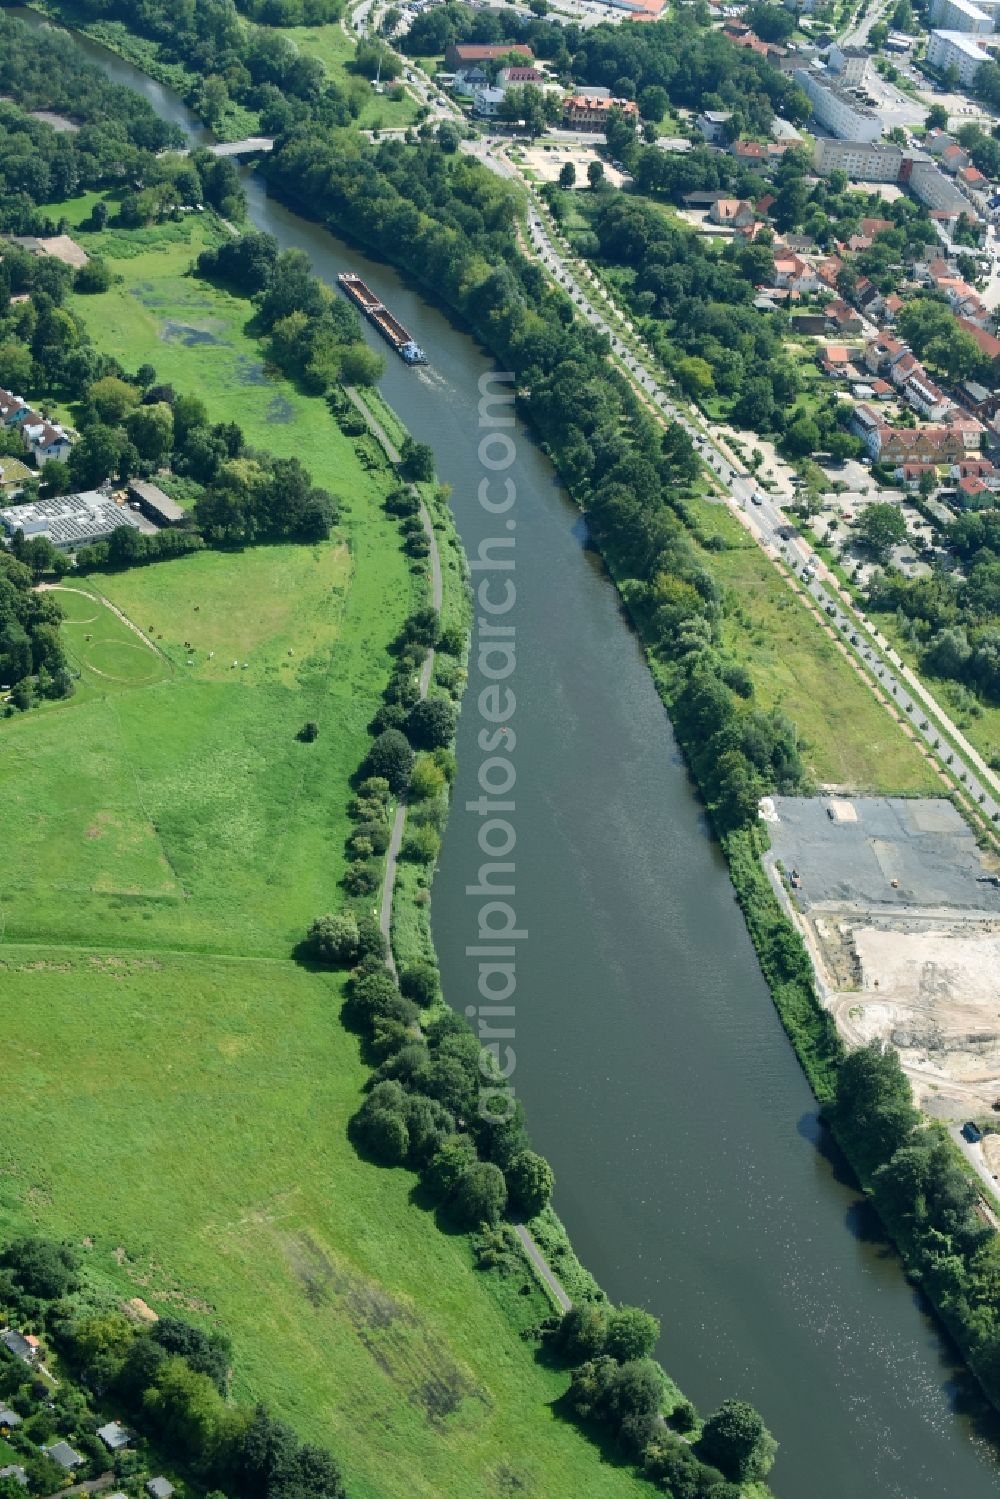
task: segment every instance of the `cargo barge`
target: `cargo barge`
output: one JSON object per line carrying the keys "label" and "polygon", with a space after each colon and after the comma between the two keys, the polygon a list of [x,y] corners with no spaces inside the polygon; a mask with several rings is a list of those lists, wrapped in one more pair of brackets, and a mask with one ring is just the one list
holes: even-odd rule
{"label": "cargo barge", "polygon": [[343,290],[373,324],[385,339],[408,364],[427,364],[427,357],[405,328],[385,306],[357,274],[349,272],[341,272],[338,276],[338,282]]}

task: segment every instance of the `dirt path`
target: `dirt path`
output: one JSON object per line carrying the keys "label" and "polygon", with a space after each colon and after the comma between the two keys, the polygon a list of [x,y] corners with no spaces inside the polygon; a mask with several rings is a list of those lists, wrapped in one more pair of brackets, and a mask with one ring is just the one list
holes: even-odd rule
{"label": "dirt path", "polygon": [[43,583],[37,585],[38,591],[62,591],[76,594],[91,599],[100,606],[105,607],[121,621],[125,626],[139,637],[148,648],[170,665],[172,665],[164,652],[122,611],[102,594],[93,594],[86,590],[62,584]]}
{"label": "dirt path", "polygon": [[[387,943],[387,964],[394,977],[398,975],[391,943],[392,901],[406,814],[406,798],[401,798],[396,809],[386,853],[386,861],[379,908],[379,924]],[[546,1260],[526,1225],[514,1224],[517,1236],[532,1266],[563,1312],[572,1307],[572,1301]],[[415,486],[411,485],[411,491],[417,495],[420,505],[420,516],[430,545],[430,553],[433,607],[439,615],[442,607],[443,587],[439,550],[430,515]],[[348,398],[362,416],[392,463],[399,465],[400,454],[386,432],[354,387],[344,387]],[[421,698],[427,697],[435,654],[431,650],[421,672],[419,686]]]}
{"label": "dirt path", "polygon": [[[396,809],[386,853],[386,861],[379,908],[379,923],[388,945],[387,965],[395,977],[397,973],[391,942],[391,925],[392,903],[406,814],[406,798],[401,798]],[[433,608],[440,615],[443,595],[442,575],[438,545],[429,513],[415,486],[411,485],[411,490],[418,498],[421,520],[429,543]],[[392,463],[397,466],[401,460],[400,454],[383,427],[362,399],[355,387],[347,386],[344,392],[364,420]],[[431,649],[421,670],[419,688],[421,698],[425,698],[429,689],[435,655]]]}

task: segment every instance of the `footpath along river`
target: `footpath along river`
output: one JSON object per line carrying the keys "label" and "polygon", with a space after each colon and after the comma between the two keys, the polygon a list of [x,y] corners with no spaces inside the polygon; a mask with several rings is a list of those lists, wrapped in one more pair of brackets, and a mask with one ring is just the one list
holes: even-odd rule
{"label": "footpath along river", "polygon": [[[491,365],[477,345],[391,271],[272,200],[258,175],[246,173],[252,221],[282,244],[307,249],[317,273],[332,285],[340,269],[355,269],[381,295],[430,356],[427,368],[409,369],[391,355],[381,389],[414,435],[432,445],[470,557],[486,536],[516,538],[516,605],[505,619],[516,627],[515,716],[515,908],[528,936],[518,950],[514,1084],[526,1108],[534,1140],[557,1172],[556,1205],[583,1260],[613,1298],[644,1304],[662,1318],[664,1364],[703,1409],[736,1392],[756,1403],[782,1445],[771,1483],[781,1499],[983,1499],[996,1495],[1000,1465],[980,1397],[906,1282],[875,1221],[829,1151],[812,1096],[770,1003],[720,855],[710,839],[642,655],[599,560],[588,550],[585,525],[522,423],[508,429],[516,442],[514,533],[480,507],[478,381]],[[474,944],[481,899],[465,893],[478,877],[480,817],[464,807],[478,797],[480,676],[474,659],[458,742],[459,778],[433,899],[434,928],[447,995],[458,1010],[477,1002]],[[81,37],[80,50],[199,140],[207,135],[176,96]]]}

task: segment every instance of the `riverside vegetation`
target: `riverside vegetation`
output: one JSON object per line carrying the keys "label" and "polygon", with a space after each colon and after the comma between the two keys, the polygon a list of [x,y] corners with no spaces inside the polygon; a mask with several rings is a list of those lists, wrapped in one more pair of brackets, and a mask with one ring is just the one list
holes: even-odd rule
{"label": "riverside vegetation", "polygon": [[[673,451],[660,451],[658,436],[622,382],[608,376],[601,341],[575,325],[565,300],[547,291],[539,273],[519,260],[510,231],[516,205],[482,171],[429,145],[408,159],[386,147],[368,158],[349,136],[305,136],[292,129],[271,166],[277,179],[378,248],[399,258],[401,245],[413,246],[413,265],[515,368],[531,392],[530,410],[588,513],[647,636],[653,640],[664,689],[683,735],[684,703],[698,710],[720,738],[715,764],[701,767],[701,779],[710,808],[732,843],[750,828],[758,790],[773,784],[795,786],[803,780],[797,746],[778,716],[757,712],[736,663],[719,657],[716,624],[723,606],[689,539],[682,498],[672,489],[686,457],[679,433],[668,434]],[[792,935],[758,898],[759,893],[744,886],[741,892],[757,918],[756,936],[766,933],[775,946],[768,976],[782,977],[803,1002],[802,1031],[825,1025]],[[689,589],[660,614],[657,590],[661,572],[667,584]],[[359,186],[377,168],[382,193],[363,200]],[[836,1062],[836,1048],[821,1033],[819,1049],[824,1064]],[[566,410],[588,415],[579,425],[566,419]],[[669,675],[682,672],[671,697]],[[462,205],[461,228],[453,214],[456,203]],[[567,461],[575,446],[576,473]]]}
{"label": "riverside vegetation", "polygon": [[[229,968],[219,952],[253,950],[278,957],[293,904],[314,898],[340,869],[347,894],[363,913],[358,930],[371,932],[364,919],[378,842],[377,817],[353,830],[346,862],[321,858],[331,833],[309,815],[310,798],[302,795],[300,756],[309,753],[313,772],[335,789],[366,704],[372,707],[364,676],[380,669],[381,653],[359,630],[374,601],[348,580],[340,540],[323,542],[323,528],[346,529],[356,563],[370,567],[373,556],[389,592],[381,595],[380,612],[386,629],[395,625],[386,602],[421,593],[424,569],[409,489],[389,484],[370,457],[364,467],[374,477],[367,494],[358,492],[359,466],[340,463],[337,506],[328,491],[317,491],[301,464],[248,446],[239,427],[212,419],[209,405],[163,383],[149,363],[134,373],[87,338],[90,309],[114,297],[115,255],[107,255],[109,278],[93,291],[68,289],[68,272],[59,291],[74,298],[59,325],[64,341],[30,337],[27,323],[10,324],[7,357],[24,362],[25,374],[43,397],[54,386],[67,399],[74,386],[63,360],[69,347],[90,379],[76,412],[82,434],[71,464],[46,476],[54,487],[153,471],[166,460],[190,509],[190,525],[155,545],[125,529],[81,558],[90,575],[62,579],[70,594],[67,626],[91,626],[105,608],[100,588],[139,617],[164,658],[145,647],[150,660],[168,668],[152,675],[91,679],[65,710],[72,718],[46,712],[9,722],[10,744],[29,743],[33,774],[27,779],[4,766],[13,843],[19,850],[4,892],[8,939],[3,960],[17,1056],[33,1056],[66,1108],[75,1113],[74,1090],[97,1087],[110,1111],[127,1108],[131,1123],[120,1144],[134,1138],[141,1110],[158,1100],[143,1131],[151,1157],[139,1171],[149,1182],[141,1207],[131,1192],[106,1194],[99,1215],[72,1162],[110,1151],[100,1121],[91,1117],[87,1130],[73,1128],[70,1154],[51,1142],[41,1153],[28,1131],[12,1128],[5,1147],[19,1167],[0,1192],[0,1222],[23,1223],[26,1215],[88,1245],[88,1267],[116,1306],[124,1284],[139,1282],[153,1298],[178,1299],[202,1318],[219,1309],[242,1343],[240,1386],[255,1394],[264,1386],[313,1435],[317,1414],[292,1393],[251,1332],[240,1309],[247,1271],[213,1233],[214,1248],[195,1251],[197,1237],[178,1236],[174,1214],[193,1226],[212,1220],[220,1179],[210,1171],[203,1185],[178,1172],[173,1133],[169,1148],[161,1120],[174,1117],[170,1080],[157,1068],[155,1085],[135,1054],[139,1035],[130,1025],[123,1028],[114,1059],[96,1046],[91,1020],[73,1029],[74,1079],[65,1076],[52,1046],[54,1014],[61,1014],[70,993],[85,1000],[90,1017],[129,994],[144,1032],[152,1022],[151,1006],[166,1025],[155,1049],[157,1057],[184,1047],[186,1070],[212,1069],[204,1099],[227,1096],[222,1077],[210,1067],[215,1048],[235,1061],[247,1051],[240,1037],[269,1031],[268,1019],[293,1006],[306,1032],[323,1037],[318,1054],[328,1057],[330,988],[320,975],[281,966]],[[532,1329],[544,1331],[551,1315],[514,1242],[504,1231],[479,1245],[443,1236],[435,1257],[449,1262],[454,1283],[448,1297],[463,1322],[483,1329],[483,1351],[450,1365],[442,1346],[428,1342],[424,1354],[441,1383],[434,1419],[464,1428],[470,1404],[494,1390],[499,1416],[519,1430],[517,1470],[555,1492],[555,1470],[571,1491],[630,1493],[634,1483],[626,1466],[601,1472],[598,1458],[571,1427],[543,1418],[548,1407],[566,1391],[566,1359],[556,1351],[536,1372],[520,1368],[516,1395],[502,1367],[528,1357],[517,1336]],[[255,1245],[275,1309],[293,1306],[300,1277],[326,1284],[327,1267],[358,1256],[347,1247],[375,1222],[397,1246],[405,1245],[414,1269],[405,1278],[408,1295],[428,1304],[427,1291],[415,1292],[428,1246],[411,1221],[418,1208],[391,1206],[385,1194],[363,1185],[372,1168],[337,1159],[334,1175],[355,1207],[338,1200],[336,1229],[327,1209],[298,1211],[301,1224],[288,1241]],[[398,785],[401,723],[423,749],[413,768],[410,830],[404,852],[410,862],[427,867],[443,815],[454,712],[439,692],[418,711],[403,679],[427,616],[404,620],[382,714],[372,770],[387,769]],[[736,1438],[704,1449],[711,1463],[691,1454],[660,1424],[659,1412],[683,1404],[669,1380],[643,1360],[641,1388],[629,1395],[632,1364],[620,1331],[600,1367],[625,1369],[579,1415],[614,1437],[629,1412],[655,1419],[662,1470],[682,1468],[693,1493],[727,1494],[724,1470],[740,1472],[745,1457]],[[471,1464],[493,1461],[471,1453],[459,1429],[430,1443],[409,1421],[394,1453],[362,1451],[347,1419],[335,1419],[337,1455],[353,1492],[398,1492],[394,1463],[418,1461],[428,1493],[459,1495]],[[308,357],[288,365],[309,390],[328,393],[337,422],[359,436],[334,381],[336,348],[349,355],[353,323],[330,311],[330,299],[316,284],[303,283],[301,261],[264,253],[266,270],[258,290],[257,332],[272,345],[280,318],[268,323],[268,296],[319,297],[311,319],[323,338],[307,341]],[[234,1181],[222,1195],[235,1209],[243,1193],[259,1191],[270,1150],[265,1139],[248,1138],[245,1121],[225,1135],[213,1105],[200,1120],[218,1149],[218,1165]],[[311,566],[334,562],[334,608],[318,597],[317,608],[335,616],[318,632],[303,614],[292,627],[286,578],[275,562],[282,545],[298,553],[297,586]],[[551,1182],[546,1163],[523,1147],[509,1160],[508,1179],[519,1208],[530,1212],[543,1207]],[[228,681],[208,644],[246,635],[242,613],[262,613],[247,676]],[[484,1159],[462,1184],[468,1222],[488,1221],[497,1209],[496,1162]],[[47,886],[51,866],[30,836],[30,805],[48,807],[48,826],[58,818],[62,898],[56,902]],[[433,621],[438,684],[460,685],[464,630]],[[17,541],[23,567],[35,574],[63,571],[66,560],[39,541]],[[94,214],[86,234],[121,251],[133,233],[148,247],[150,231],[127,229]],[[440,1065],[428,1080],[429,1087],[448,1079],[460,1106],[462,1045],[444,1040]],[[359,1359],[346,1347],[337,1304],[320,1288],[325,1347],[341,1345],[341,1358]],[[338,1061],[336,1099],[349,1096],[362,1078],[349,1035]],[[186,1444],[176,1460],[191,1473],[191,1484],[209,1483],[222,1468]],[[260,883],[260,855],[271,844],[280,812],[283,874]],[[277,1310],[284,1337],[307,1365],[312,1361],[307,1330],[288,1331],[295,1318]],[[327,668],[335,658],[341,715],[347,691],[352,709],[332,731]],[[404,478],[427,478],[427,450],[404,441]],[[270,1083],[259,1116],[267,1120],[267,1142],[282,1116]],[[443,1104],[435,1113],[443,1144],[445,1136],[469,1139]],[[67,727],[73,725],[76,770],[61,795]],[[122,942],[119,951],[79,951],[58,944],[102,939]],[[138,1210],[161,1252],[145,1248],[132,1220]],[[373,490],[385,500],[385,521],[364,516]],[[128,1248],[117,1270],[107,1263],[125,1228]],[[431,1294],[426,1313],[441,1330],[451,1327]],[[331,1375],[318,1368],[302,1388],[323,1390]],[[282,1049],[276,1057],[279,1091],[293,1053]],[[407,1120],[417,1140],[422,1111],[416,1095]],[[303,659],[289,668],[283,641],[293,640]],[[401,542],[398,569],[389,565],[386,540]],[[340,619],[344,595],[367,611]],[[233,265],[211,256],[203,268],[220,275]],[[262,998],[241,1007],[235,1002],[244,985]],[[484,1289],[474,1294],[465,1281],[471,1264]],[[404,972],[408,989],[422,982],[412,963]],[[196,345],[184,358],[193,373],[202,358]],[[648,1318],[643,1336],[647,1349],[659,1330]],[[232,1079],[240,1093],[250,1076],[242,1067]],[[109,765],[102,745],[117,745],[117,762]],[[727,1406],[711,1429],[733,1423]],[[220,781],[225,766],[236,783],[225,791]],[[189,944],[189,958],[164,947]],[[53,947],[16,946],[18,937]],[[643,1314],[618,1312],[618,1325]],[[253,602],[240,592],[254,578]],[[518,1118],[511,1138],[525,1140]],[[255,794],[238,809],[252,780]]]}

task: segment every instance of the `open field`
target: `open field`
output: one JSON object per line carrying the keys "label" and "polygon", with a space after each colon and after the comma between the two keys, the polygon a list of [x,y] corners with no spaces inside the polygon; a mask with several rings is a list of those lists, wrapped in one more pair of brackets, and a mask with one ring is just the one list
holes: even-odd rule
{"label": "open field", "polygon": [[[389,671],[387,646],[408,610],[410,580],[394,529],[377,511],[352,539],[353,585],[347,590],[347,558],[343,546],[263,548],[245,555],[208,553],[94,580],[143,629],[154,624],[177,668],[167,677],[123,692],[123,681],[91,684],[92,668],[84,672],[88,692],[46,712],[10,720],[0,741],[0,795],[4,796],[7,853],[0,879],[7,936],[123,940],[156,946],[287,955],[313,916],[335,904],[343,861],[348,783],[367,746],[366,725]],[[114,622],[118,647],[142,661],[159,659],[100,605],[67,594],[78,619],[66,627],[71,643],[82,628],[97,646],[98,630],[78,617],[88,611]],[[307,718],[320,724],[320,738],[308,746],[295,737]],[[247,651],[248,671],[230,668],[237,642]],[[199,631],[221,643],[212,662]],[[181,648],[193,635],[199,639],[193,658]]]}
{"label": "open field", "polygon": [[115,687],[124,689],[155,684],[170,675],[170,665],[119,618],[100,598],[78,586],[75,580],[58,586],[55,590],[65,617],[61,628],[72,668],[80,673],[75,701],[79,701],[80,692],[103,694]]}
{"label": "open field", "polygon": [[[415,1203],[413,1174],[364,1164],[347,1141],[345,1129],[367,1075],[355,1039],[339,1024],[339,981],[283,962],[8,947],[0,949],[8,1044],[0,1170],[0,1228],[29,1222],[43,1231],[94,1242],[87,1258],[94,1276],[126,1297],[140,1295],[156,1309],[217,1323],[234,1337],[239,1397],[267,1397],[306,1437],[328,1444],[343,1463],[352,1499],[462,1499],[520,1494],[538,1499],[623,1498],[649,1491],[552,1410],[567,1378],[536,1363],[518,1332],[549,1310],[526,1270],[509,1280],[473,1269],[468,1237],[440,1231],[431,1213]],[[47,1127],[38,1128],[42,1096]]]}
{"label": "open field", "polygon": [[767,711],[776,706],[793,720],[804,742],[803,758],[818,784],[846,785],[858,790],[919,794],[938,794],[942,785],[924,758],[859,679],[836,644],[791,593],[772,566],[723,505],[696,501],[691,508],[705,534],[722,534],[730,545],[726,551],[712,552],[706,563],[724,588],[731,590],[739,607],[722,622],[725,642],[751,673],[760,706]]}
{"label": "open field", "polygon": [[385,94],[376,94],[370,81],[347,70],[356,50],[356,42],[346,35],[338,21],[314,26],[284,27],[276,34],[293,42],[303,55],[315,58],[322,63],[330,79],[349,96],[355,96],[361,106],[356,122],[360,128],[397,128],[411,124],[416,118],[419,105],[408,95],[401,101],[394,101]]}

